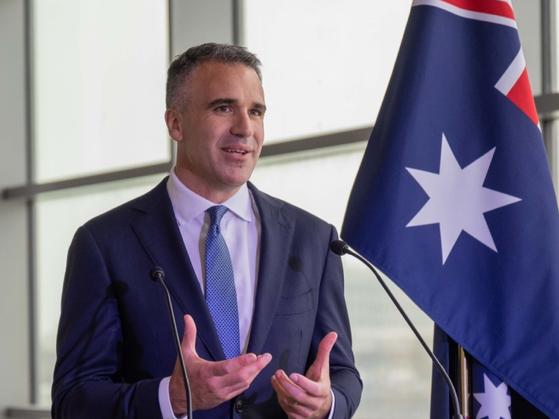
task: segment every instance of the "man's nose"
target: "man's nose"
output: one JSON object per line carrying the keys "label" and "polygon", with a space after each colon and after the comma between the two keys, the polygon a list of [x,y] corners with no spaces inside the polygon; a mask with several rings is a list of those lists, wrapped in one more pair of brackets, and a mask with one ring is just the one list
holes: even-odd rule
{"label": "man's nose", "polygon": [[254,133],[254,129],[253,122],[247,112],[240,112],[235,115],[233,123],[231,127],[231,133],[237,136],[245,138],[251,137]]}

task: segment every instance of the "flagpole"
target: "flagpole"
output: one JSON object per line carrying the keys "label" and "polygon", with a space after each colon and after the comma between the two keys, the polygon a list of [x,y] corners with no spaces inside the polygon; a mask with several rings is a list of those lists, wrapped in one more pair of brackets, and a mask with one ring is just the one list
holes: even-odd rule
{"label": "flagpole", "polygon": [[470,404],[471,398],[471,372],[469,356],[461,345],[457,345],[458,359],[458,380],[459,394],[461,410],[461,415],[466,419],[471,419],[471,412]]}

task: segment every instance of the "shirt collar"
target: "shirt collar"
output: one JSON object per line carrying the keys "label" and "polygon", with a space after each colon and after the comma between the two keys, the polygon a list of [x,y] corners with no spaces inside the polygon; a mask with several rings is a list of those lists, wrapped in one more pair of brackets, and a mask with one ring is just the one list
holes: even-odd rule
{"label": "shirt collar", "polygon": [[[170,173],[167,183],[167,188],[176,218],[179,224],[189,222],[203,213],[209,208],[216,205],[216,204],[197,194],[191,190],[178,179],[173,168]],[[251,222],[254,220],[254,214],[250,192],[245,182],[233,196],[221,204],[227,207],[231,212],[244,221]]]}

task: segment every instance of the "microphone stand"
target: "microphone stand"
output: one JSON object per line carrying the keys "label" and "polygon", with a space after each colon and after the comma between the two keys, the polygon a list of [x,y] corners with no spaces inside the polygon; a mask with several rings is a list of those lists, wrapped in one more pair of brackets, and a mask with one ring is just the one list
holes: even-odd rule
{"label": "microphone stand", "polygon": [[341,256],[345,254],[349,254],[359,260],[371,270],[382,287],[385,291],[417,338],[448,385],[453,405],[454,414],[451,419],[464,419],[460,412],[460,406],[458,396],[455,388],[449,376],[440,362],[428,346],[397,300],[388,287],[375,268],[370,262],[357,252],[350,248],[348,244],[341,240],[336,240],[331,243],[330,246],[331,251]]}
{"label": "microphone stand", "polygon": [[166,296],[165,298],[169,316],[171,320],[175,344],[179,360],[181,366],[181,370],[184,382],[186,397],[188,419],[193,419],[192,403],[191,390],[185,363],[181,348],[180,340],[177,326],[172,307],[172,303],[170,293],[164,279],[165,275],[163,269],[160,267],[155,267],[151,273],[152,280],[157,281],[162,285]]}

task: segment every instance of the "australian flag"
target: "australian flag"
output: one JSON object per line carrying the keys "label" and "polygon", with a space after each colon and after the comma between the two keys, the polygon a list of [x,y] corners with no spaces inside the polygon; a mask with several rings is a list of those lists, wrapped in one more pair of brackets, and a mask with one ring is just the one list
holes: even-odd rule
{"label": "australian flag", "polygon": [[[436,323],[449,336],[475,358],[472,398],[475,419],[533,418],[529,415],[515,415],[511,405],[511,394],[516,392],[550,418],[559,418],[559,214],[512,6],[508,0],[415,0],[388,89],[352,190],[341,236],[403,289]],[[433,412],[434,419],[444,418]]]}

